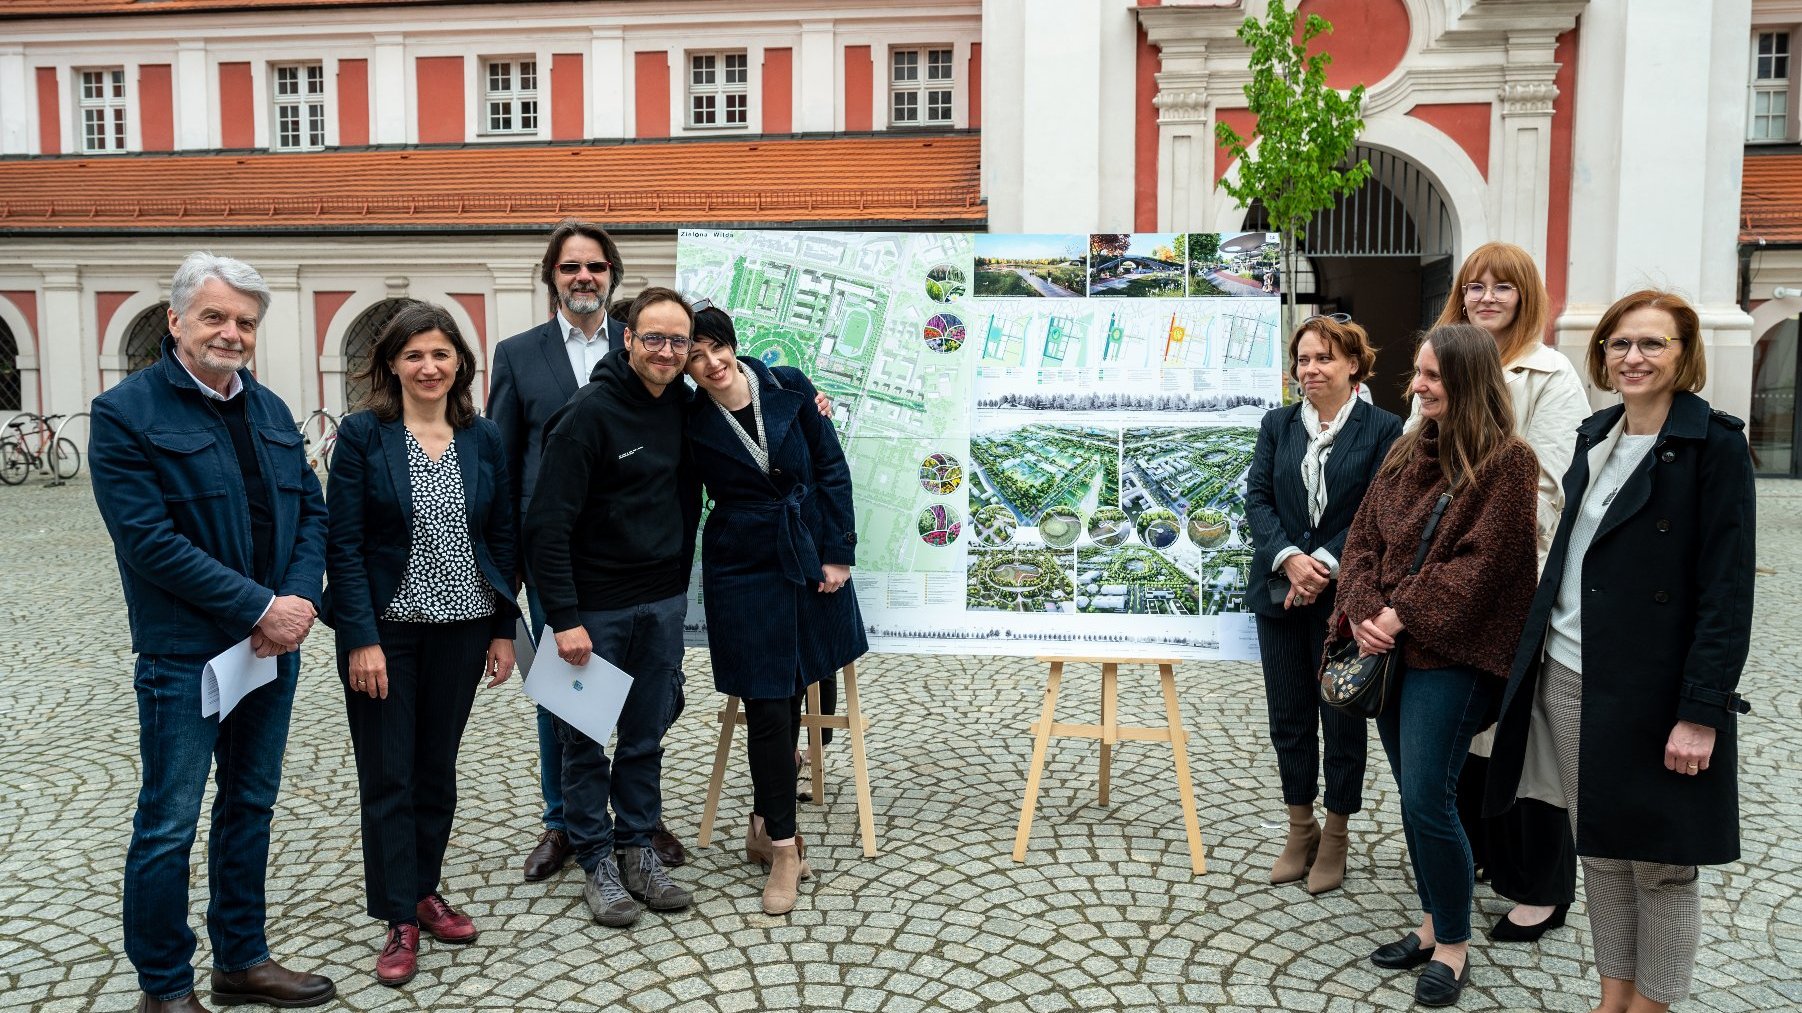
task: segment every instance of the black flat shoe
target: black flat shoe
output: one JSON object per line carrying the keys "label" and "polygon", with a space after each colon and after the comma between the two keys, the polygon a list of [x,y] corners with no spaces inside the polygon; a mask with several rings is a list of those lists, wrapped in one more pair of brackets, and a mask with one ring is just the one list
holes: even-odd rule
{"label": "black flat shoe", "polygon": [[1438,961],[1429,962],[1416,981],[1415,998],[1418,1004],[1431,1007],[1444,1007],[1456,1004],[1461,996],[1462,989],[1469,983],[1471,962],[1468,956],[1461,972],[1454,976],[1449,965]]}
{"label": "black flat shoe", "polygon": [[1555,907],[1553,913],[1543,921],[1534,925],[1521,925],[1512,921],[1505,915],[1488,929],[1488,935],[1491,940],[1499,942],[1515,942],[1532,943],[1538,941],[1546,932],[1564,926],[1569,905],[1561,904]]}
{"label": "black flat shoe", "polygon": [[1418,935],[1411,931],[1398,941],[1377,948],[1370,956],[1371,962],[1379,967],[1390,969],[1410,969],[1418,967],[1430,961],[1435,950],[1434,946],[1422,947]]}

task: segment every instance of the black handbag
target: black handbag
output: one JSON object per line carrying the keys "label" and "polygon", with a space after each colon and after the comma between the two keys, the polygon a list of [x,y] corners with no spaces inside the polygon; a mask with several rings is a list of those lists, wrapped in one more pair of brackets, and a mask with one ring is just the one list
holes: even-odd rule
{"label": "black handbag", "polygon": [[[1346,634],[1341,642],[1328,648],[1318,676],[1320,698],[1326,704],[1356,717],[1373,718],[1381,714],[1389,702],[1401,662],[1400,638],[1392,649],[1381,654],[1361,655],[1358,644]],[[1423,530],[1420,543],[1409,574],[1417,573],[1423,565],[1439,522],[1452,498],[1450,492],[1441,493]],[[1340,624],[1347,622],[1342,612],[1339,617]]]}

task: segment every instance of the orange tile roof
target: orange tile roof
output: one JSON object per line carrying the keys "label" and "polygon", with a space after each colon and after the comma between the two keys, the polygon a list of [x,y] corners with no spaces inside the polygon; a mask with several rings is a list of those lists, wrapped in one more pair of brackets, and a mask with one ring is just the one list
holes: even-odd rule
{"label": "orange tile roof", "polygon": [[0,234],[117,231],[351,230],[399,228],[539,226],[571,214],[617,226],[666,229],[687,225],[766,224],[983,223],[988,215],[979,193],[979,138],[976,134],[891,136],[521,146],[389,149],[273,154],[146,155],[0,159]]}
{"label": "orange tile roof", "polygon": [[217,12],[247,10],[341,7],[372,7],[402,5],[489,2],[494,0],[0,0],[0,19],[16,19],[73,16]]}
{"label": "orange tile roof", "polygon": [[1802,244],[1802,153],[1750,153],[1744,157],[1741,202],[1741,242],[1757,242]]}

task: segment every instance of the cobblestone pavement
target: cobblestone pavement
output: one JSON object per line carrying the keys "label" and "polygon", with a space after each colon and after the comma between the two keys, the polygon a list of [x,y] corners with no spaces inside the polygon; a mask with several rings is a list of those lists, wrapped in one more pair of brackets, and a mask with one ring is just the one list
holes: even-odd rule
{"label": "cobblestone pavement", "polygon": [[[280,960],[334,976],[345,1009],[898,1010],[1360,1010],[1410,1007],[1411,977],[1378,973],[1364,956],[1414,923],[1395,790],[1374,743],[1366,812],[1353,821],[1353,866],[1345,889],[1320,898],[1262,882],[1283,834],[1275,765],[1265,740],[1260,678],[1253,664],[1186,665],[1178,671],[1210,871],[1191,876],[1166,746],[1131,742],[1118,748],[1111,807],[1095,804],[1096,743],[1055,743],[1027,863],[1009,857],[1043,675],[1027,660],[915,656],[869,657],[859,673],[871,729],[878,859],[861,857],[845,750],[832,754],[827,807],[803,807],[801,824],[818,877],[786,920],[761,915],[760,878],[731,846],[748,810],[749,780],[736,756],[721,817],[725,844],[698,851],[676,877],[699,894],[695,909],[671,916],[647,914],[629,934],[590,923],[574,868],[549,883],[523,884],[519,861],[535,836],[538,799],[532,717],[516,681],[481,695],[463,748],[462,795],[443,891],[484,928],[475,947],[425,946],[420,977],[400,993],[375,984],[371,969],[382,931],[362,914],[354,770],[325,627],[307,646],[273,841],[270,940]],[[135,1004],[135,978],[121,951],[119,883],[136,791],[135,717],[125,625],[113,559],[84,478],[69,487],[1,489],[0,596],[8,647],[0,658],[0,1009],[125,1011]],[[1742,1011],[1802,1008],[1802,701],[1794,676],[1802,626],[1802,483],[1761,483],[1757,631],[1744,689],[1757,709],[1742,725],[1744,861],[1703,871],[1704,945],[1690,1009]],[[1479,944],[1464,1009],[1589,1010],[1595,993],[1584,917],[1532,947]],[[670,827],[694,842],[718,709],[703,653],[689,653],[690,707],[667,740],[666,807]],[[1163,713],[1146,671],[1122,675],[1122,722],[1156,723]],[[1062,719],[1092,721],[1099,675],[1076,669],[1066,679]],[[201,848],[196,848],[192,921],[200,926],[206,900]],[[1480,888],[1483,923],[1505,907]]]}

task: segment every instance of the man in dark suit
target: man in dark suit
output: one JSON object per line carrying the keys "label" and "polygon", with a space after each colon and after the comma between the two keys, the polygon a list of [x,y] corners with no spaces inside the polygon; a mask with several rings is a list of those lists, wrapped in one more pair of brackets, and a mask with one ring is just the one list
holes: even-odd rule
{"label": "man in dark suit", "polygon": [[[298,648],[313,626],[323,586],[326,515],[322,494],[289,408],[248,370],[271,291],[250,264],[194,252],[174,274],[163,354],[157,363],[123,381],[93,401],[90,455],[97,504],[114,543],[137,661],[134,682],[139,712],[142,777],[123,883],[124,944],[141,989],[138,1013],[205,1013],[194,993],[195,936],[188,923],[189,860],[210,770],[218,765],[209,841],[211,994],[218,1004],[258,1003],[297,1008],[324,1003],[336,993],[332,980],[287,970],[272,959],[265,932],[265,883],[270,831],[298,672]],[[202,674],[210,658],[247,639],[258,657],[276,657],[275,679],[243,696],[225,715],[202,716]]]}
{"label": "man in dark suit", "polygon": [[[596,365],[611,350],[622,346],[622,325],[609,317],[606,310],[623,272],[618,245],[600,226],[575,219],[565,219],[554,228],[539,268],[554,314],[545,323],[500,342],[496,349],[487,410],[501,430],[517,518],[524,519],[536,485],[546,422],[590,377]],[[544,829],[523,864],[526,881],[544,880],[563,868],[571,856],[561,785],[562,754],[551,715],[540,706],[537,718]],[[681,844],[658,823],[651,843],[666,865],[677,866],[686,861]],[[527,582],[530,634],[535,642],[546,621],[537,589]]]}

